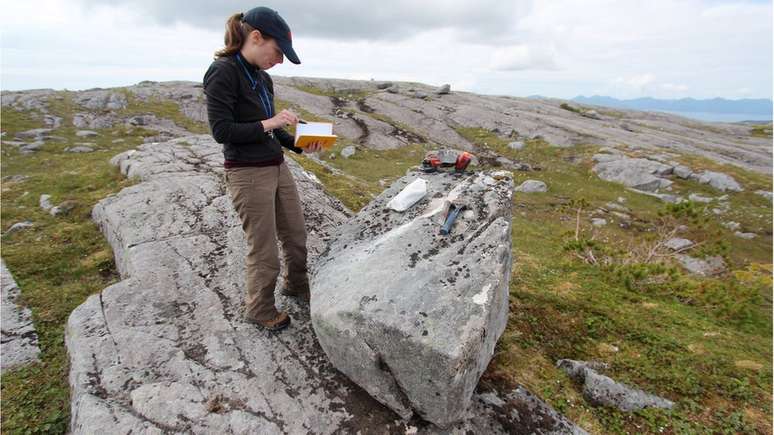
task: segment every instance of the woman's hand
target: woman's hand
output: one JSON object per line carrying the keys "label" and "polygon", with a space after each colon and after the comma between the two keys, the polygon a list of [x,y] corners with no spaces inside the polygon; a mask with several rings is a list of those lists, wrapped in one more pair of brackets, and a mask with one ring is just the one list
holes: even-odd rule
{"label": "woman's hand", "polygon": [[292,112],[286,109],[269,119],[261,121],[265,131],[273,130],[279,128],[283,128],[289,125],[294,125],[298,123],[298,117]]}
{"label": "woman's hand", "polygon": [[308,153],[314,153],[318,152],[322,150],[323,145],[320,141],[316,141],[311,143],[305,148],[305,152]]}

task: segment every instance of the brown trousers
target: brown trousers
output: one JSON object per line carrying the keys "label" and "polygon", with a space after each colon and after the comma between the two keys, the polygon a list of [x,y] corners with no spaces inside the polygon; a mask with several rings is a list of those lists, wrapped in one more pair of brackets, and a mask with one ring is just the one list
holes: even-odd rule
{"label": "brown trousers", "polygon": [[279,253],[277,243],[277,235],[281,244],[286,266],[284,277],[288,294],[308,294],[306,234],[304,218],[296,185],[285,162],[277,166],[229,168],[225,170],[225,177],[233,205],[241,220],[247,243],[245,316],[257,320],[271,320],[279,314],[275,306],[274,292],[280,269]]}

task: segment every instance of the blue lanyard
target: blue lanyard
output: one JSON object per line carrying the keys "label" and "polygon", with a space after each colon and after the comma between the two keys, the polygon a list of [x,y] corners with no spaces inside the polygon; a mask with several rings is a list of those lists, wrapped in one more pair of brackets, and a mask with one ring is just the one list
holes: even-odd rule
{"label": "blue lanyard", "polygon": [[[259,97],[265,112],[270,119],[273,115],[272,112],[272,108],[271,99],[268,94],[263,83],[261,82]],[[252,90],[255,91],[259,81],[253,78],[246,66],[244,61],[238,52],[235,56],[242,67],[251,85]]]}

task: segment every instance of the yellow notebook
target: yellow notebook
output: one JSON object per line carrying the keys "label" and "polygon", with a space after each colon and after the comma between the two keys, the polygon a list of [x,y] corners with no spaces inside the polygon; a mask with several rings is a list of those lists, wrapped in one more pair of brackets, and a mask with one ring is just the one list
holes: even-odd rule
{"label": "yellow notebook", "polygon": [[332,133],[333,123],[315,122],[309,122],[305,124],[298,123],[296,126],[295,141],[295,146],[302,148],[306,148],[311,144],[315,142],[321,142],[323,150],[327,150],[333,147],[338,137]]}

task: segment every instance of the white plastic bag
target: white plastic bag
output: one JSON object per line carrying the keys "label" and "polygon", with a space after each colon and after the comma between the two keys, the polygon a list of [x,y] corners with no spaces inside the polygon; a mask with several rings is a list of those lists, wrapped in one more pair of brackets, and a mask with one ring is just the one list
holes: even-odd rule
{"label": "white plastic bag", "polygon": [[399,212],[402,212],[408,209],[425,196],[427,192],[427,181],[421,178],[418,178],[409,184],[387,203],[387,207]]}

